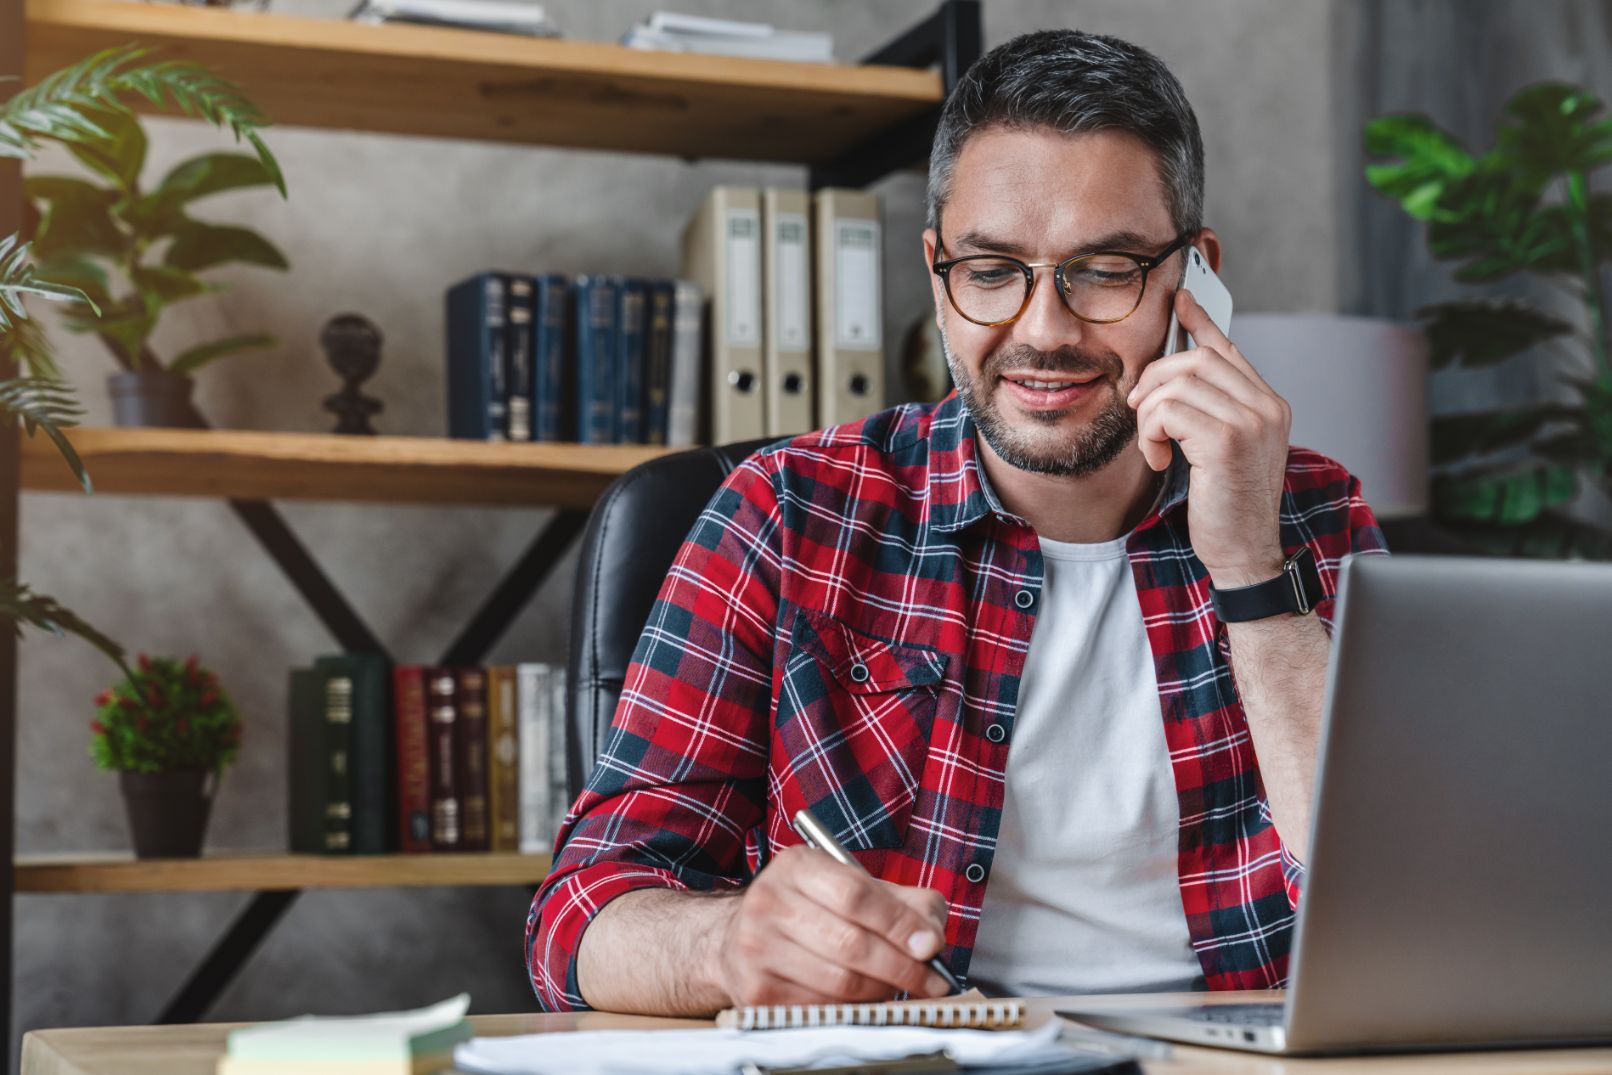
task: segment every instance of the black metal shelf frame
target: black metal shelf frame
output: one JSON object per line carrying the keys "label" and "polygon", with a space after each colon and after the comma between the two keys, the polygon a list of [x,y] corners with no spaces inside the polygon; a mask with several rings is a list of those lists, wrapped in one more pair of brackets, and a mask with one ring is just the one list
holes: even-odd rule
{"label": "black metal shelf frame", "polygon": [[[387,650],[310,553],[271,502],[230,499],[231,508],[344,650],[385,654]],[[478,664],[545,580],[586,524],[587,512],[561,509],[548,521],[443,654],[440,665]],[[154,1020],[158,1024],[190,1023],[203,1017],[300,894],[302,890],[262,890],[256,892]],[[862,62],[921,68],[939,64],[946,94],[982,51],[981,0],[944,0],[936,12]],[[807,182],[812,191],[828,186],[864,187],[896,169],[926,159],[939,108],[904,122],[830,163],[810,169]],[[16,660],[11,632],[0,631],[0,812],[0,865],[7,895],[14,893]],[[16,531],[20,486],[16,427],[10,426],[0,436],[0,577],[15,576],[17,564]],[[0,74],[21,70],[23,5],[15,4],[12,14],[0,15]],[[0,1007],[9,1026],[11,1012],[12,900],[6,899],[0,915]],[[8,221],[20,219],[21,192],[0,173],[0,235],[9,234]],[[193,411],[194,426],[207,428],[205,417]],[[4,42],[15,42],[15,57]]]}

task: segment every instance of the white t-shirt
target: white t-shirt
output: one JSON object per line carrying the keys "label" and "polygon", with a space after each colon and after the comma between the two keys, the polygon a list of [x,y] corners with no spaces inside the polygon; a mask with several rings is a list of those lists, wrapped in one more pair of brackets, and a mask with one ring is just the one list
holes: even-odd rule
{"label": "white t-shirt", "polygon": [[1096,545],[1039,540],[1046,570],[1043,594],[1023,673],[1008,758],[1003,816],[968,976],[989,993],[1027,995],[1186,990],[1202,972],[1191,946],[1177,877],[1179,806],[1165,739],[1155,671],[1123,538]]}

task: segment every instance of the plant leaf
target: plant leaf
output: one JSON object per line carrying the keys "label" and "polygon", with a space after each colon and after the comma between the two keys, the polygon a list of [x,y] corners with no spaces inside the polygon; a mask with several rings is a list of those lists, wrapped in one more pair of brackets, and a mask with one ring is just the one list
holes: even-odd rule
{"label": "plant leaf", "polygon": [[9,330],[0,333],[0,360],[6,363],[7,367],[25,370],[30,377],[55,380],[62,377],[42,328],[35,319],[14,320]]}
{"label": "plant leaf", "polygon": [[195,272],[230,262],[238,262],[288,270],[288,262],[275,246],[255,232],[245,228],[213,225],[190,221],[176,233],[164,257],[164,263],[174,268]]}
{"label": "plant leaf", "polygon": [[89,643],[129,674],[124,661],[125,652],[120,645],[47,595],[34,593],[29,587],[13,579],[0,581],[0,615],[10,619],[18,637],[22,637],[22,625],[27,624],[56,635],[72,634]]}
{"label": "plant leaf", "polygon": [[1454,137],[1436,126],[1424,115],[1397,114],[1378,117],[1368,122],[1364,129],[1365,152],[1374,156],[1397,158],[1394,162],[1369,165],[1365,175],[1373,187],[1386,196],[1398,200],[1407,212],[1416,219],[1429,220],[1445,188],[1451,181],[1470,175],[1476,166],[1474,158]]}
{"label": "plant leaf", "polygon": [[80,107],[99,127],[107,132],[107,137],[67,142],[67,148],[80,162],[113,182],[121,193],[130,194],[137,190],[140,173],[143,169],[148,146],[144,130],[138,118],[121,106],[101,107],[86,104]]}
{"label": "plant leaf", "polygon": [[[1431,462],[1434,467],[1444,467],[1478,456],[1528,445],[1551,423],[1571,421],[1580,413],[1575,409],[1549,403],[1509,410],[1435,416],[1430,422],[1431,438]],[[1462,473],[1473,473],[1473,470],[1463,469]],[[1506,466],[1516,466],[1513,459]]]}
{"label": "plant leaf", "polygon": [[19,241],[19,237],[14,234],[0,239],[0,333],[8,332],[14,321],[26,319],[28,315],[22,301],[23,294],[31,294],[54,300],[73,300],[88,301],[87,297],[76,288],[52,283],[36,278],[33,268],[28,262],[30,246]]}
{"label": "plant leaf", "polygon": [[1441,518],[1513,526],[1532,521],[1548,508],[1565,504],[1578,494],[1578,478],[1574,468],[1562,464],[1530,462],[1524,468],[1500,473],[1491,472],[1437,476],[1433,483],[1434,513]]}
{"label": "plant leaf", "polygon": [[137,266],[131,274],[132,280],[143,296],[147,311],[155,314],[164,306],[211,291],[217,290],[189,272],[163,265]]}
{"label": "plant leaf", "polygon": [[1420,308],[1415,312],[1429,340],[1429,359],[1432,369],[1443,369],[1457,366],[1475,368],[1493,365],[1541,343],[1572,334],[1575,329],[1568,322],[1545,314],[1524,301],[1510,298],[1484,298],[1437,304]]}
{"label": "plant leaf", "polygon": [[28,436],[32,437],[37,430],[43,430],[56,446],[86,492],[93,492],[91,482],[81,460],[62,430],[77,424],[84,411],[72,393],[71,386],[62,381],[30,378],[0,381],[0,408],[21,419]]}
{"label": "plant leaf", "polygon": [[193,347],[185,351],[170,362],[168,368],[175,373],[188,374],[218,359],[237,353],[274,347],[279,343],[275,337],[262,334],[251,334],[232,337]]}
{"label": "plant leaf", "polygon": [[1504,123],[1498,132],[1497,147],[1515,173],[1541,185],[1555,176],[1574,171],[1587,172],[1612,155],[1612,124],[1593,121],[1604,109],[1603,102],[1582,87],[1560,82],[1542,82],[1525,87],[1513,95],[1505,106],[1505,115],[1515,122]]}
{"label": "plant leaf", "polygon": [[132,205],[125,216],[150,237],[171,232],[184,219],[178,211],[193,200],[226,191],[275,184],[274,176],[259,158],[242,154],[217,153],[197,156],[183,162],[170,171],[156,188]]}

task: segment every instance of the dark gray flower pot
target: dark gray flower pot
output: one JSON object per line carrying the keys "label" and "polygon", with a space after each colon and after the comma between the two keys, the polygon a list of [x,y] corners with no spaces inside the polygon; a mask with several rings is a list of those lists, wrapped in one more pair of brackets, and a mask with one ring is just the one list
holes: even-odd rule
{"label": "dark gray flower pot", "polygon": [[119,777],[129,821],[136,858],[184,858],[200,856],[216,781],[207,769],[185,769],[154,773],[119,772]]}
{"label": "dark gray flower pot", "polygon": [[193,382],[189,377],[164,370],[121,372],[109,375],[108,387],[112,402],[115,424],[122,427],[191,427],[195,425],[190,399]]}

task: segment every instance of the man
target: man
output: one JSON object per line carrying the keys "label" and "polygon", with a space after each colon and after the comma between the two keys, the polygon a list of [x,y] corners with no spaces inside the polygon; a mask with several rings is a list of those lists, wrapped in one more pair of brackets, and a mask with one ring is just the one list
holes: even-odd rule
{"label": "man", "polygon": [[[766,449],[737,469],[700,519],[660,593],[629,672],[609,743],[564,829],[554,870],[534,901],[527,932],[529,974],[543,1006],[694,1015],[737,1004],[866,1000],[946,991],[925,961],[936,955],[968,982],[1011,994],[1275,986],[1283,981],[1305,853],[1332,603],[1342,558],[1383,546],[1357,482],[1333,461],[1287,444],[1289,409],[1179,285],[1192,247],[1218,268],[1221,243],[1201,222],[1203,155],[1195,118],[1175,78],[1151,54],[1118,40],[1069,31],[1028,34],[994,50],[973,67],[945,105],[931,159],[924,255],[956,393],[937,405],[912,405]],[[1315,612],[1227,611],[1309,554],[1321,568]],[[788,819],[807,807],[852,851],[867,875],[800,846]],[[1199,346],[1161,358],[1172,309]]]}

